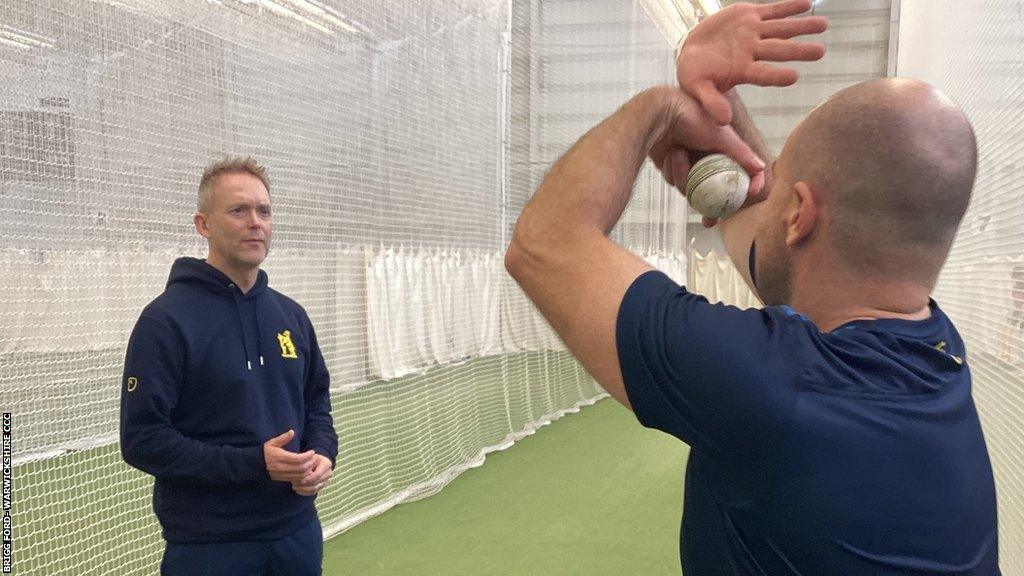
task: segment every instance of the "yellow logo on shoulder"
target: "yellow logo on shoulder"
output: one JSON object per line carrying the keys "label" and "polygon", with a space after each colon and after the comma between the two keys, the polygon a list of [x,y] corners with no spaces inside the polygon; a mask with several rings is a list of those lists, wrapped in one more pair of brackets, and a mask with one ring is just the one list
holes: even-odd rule
{"label": "yellow logo on shoulder", "polygon": [[296,349],[291,339],[290,330],[286,330],[276,335],[281,347],[281,356],[284,358],[290,358],[294,359],[297,358],[297,354]]}
{"label": "yellow logo on shoulder", "polygon": [[134,392],[137,388],[139,381],[137,377],[128,377],[127,382],[127,392]]}

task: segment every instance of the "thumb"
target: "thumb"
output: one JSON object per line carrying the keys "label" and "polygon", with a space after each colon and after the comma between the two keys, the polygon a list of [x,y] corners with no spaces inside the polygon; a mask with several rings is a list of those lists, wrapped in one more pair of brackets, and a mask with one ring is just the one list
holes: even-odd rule
{"label": "thumb", "polygon": [[290,429],[284,433],[271,439],[267,443],[272,446],[282,447],[291,441],[294,436],[294,430]]}
{"label": "thumb", "polygon": [[710,117],[720,126],[726,126],[730,124],[732,120],[732,109],[728,101],[715,86],[710,80],[705,81],[694,87],[694,91],[693,95],[700,101],[701,105]]}

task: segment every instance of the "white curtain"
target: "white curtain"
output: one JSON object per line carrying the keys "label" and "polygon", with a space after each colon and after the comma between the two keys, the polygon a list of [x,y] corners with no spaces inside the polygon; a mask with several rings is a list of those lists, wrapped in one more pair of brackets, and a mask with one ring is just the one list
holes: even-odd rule
{"label": "white curtain", "polygon": [[[505,273],[502,253],[389,248],[368,252],[366,266],[366,311],[370,378],[388,379],[423,371],[431,366],[492,354],[565,350],[564,344],[514,280]],[[681,254],[648,254],[644,259],[679,283],[685,283],[687,271],[686,256]]]}
{"label": "white curtain", "polygon": [[661,271],[678,284],[683,285],[687,284],[687,260],[684,254],[671,253],[669,254],[658,253],[644,256],[644,259],[647,263]]}
{"label": "white curtain", "polygon": [[565,346],[535,306],[511,277],[505,273],[502,284],[500,338],[502,349],[507,353],[552,350],[564,350]]}
{"label": "white curtain", "polygon": [[499,352],[498,314],[504,263],[499,254],[474,251],[446,251],[422,249],[389,248],[369,254],[366,269],[366,305],[370,376],[388,379],[419,372],[431,366]]}
{"label": "white curtain", "polygon": [[743,308],[758,308],[763,305],[746,284],[741,275],[727,256],[711,251],[705,257],[695,253],[691,255],[690,268],[690,279],[687,286],[690,291],[705,296],[711,303],[720,302]]}

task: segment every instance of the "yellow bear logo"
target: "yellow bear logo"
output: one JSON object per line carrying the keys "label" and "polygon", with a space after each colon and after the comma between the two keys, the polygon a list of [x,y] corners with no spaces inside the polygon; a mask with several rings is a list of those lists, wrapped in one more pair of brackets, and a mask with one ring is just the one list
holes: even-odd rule
{"label": "yellow bear logo", "polygon": [[281,356],[284,358],[290,358],[294,359],[297,358],[297,354],[296,349],[291,339],[290,330],[285,330],[277,335],[278,340],[281,347]]}

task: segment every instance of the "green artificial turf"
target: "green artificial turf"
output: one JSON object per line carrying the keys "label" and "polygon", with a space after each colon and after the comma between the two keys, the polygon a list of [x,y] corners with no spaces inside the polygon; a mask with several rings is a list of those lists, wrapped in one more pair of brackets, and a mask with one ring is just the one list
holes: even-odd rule
{"label": "green artificial turf", "polygon": [[399,506],[325,542],[324,576],[360,575],[419,576],[446,575],[679,575],[678,539],[686,445],[666,435],[640,427],[632,414],[610,399],[544,427],[507,450],[489,455],[484,466],[469,470],[433,497]]}

